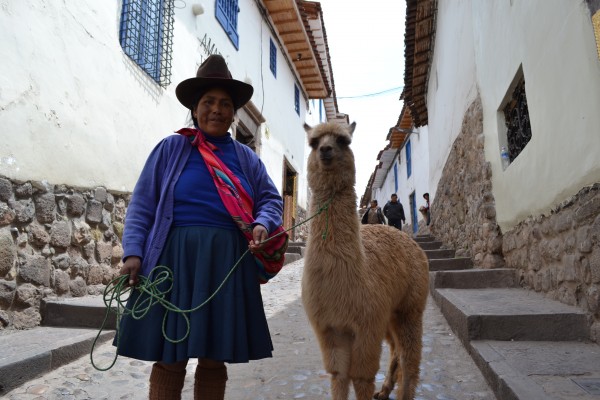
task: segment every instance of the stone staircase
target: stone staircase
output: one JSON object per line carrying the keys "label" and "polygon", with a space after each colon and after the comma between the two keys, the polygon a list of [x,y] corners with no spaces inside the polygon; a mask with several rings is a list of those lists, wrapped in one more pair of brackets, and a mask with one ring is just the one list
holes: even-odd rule
{"label": "stone staircase", "polygon": [[522,288],[518,284],[516,272],[511,269],[475,269],[470,258],[456,258],[453,251],[441,248],[442,244],[430,236],[420,236],[415,239],[426,252],[430,263],[430,293],[454,332],[459,338],[488,382],[499,400],[600,399],[600,346],[589,341],[588,316],[581,310],[547,298],[542,294]]}

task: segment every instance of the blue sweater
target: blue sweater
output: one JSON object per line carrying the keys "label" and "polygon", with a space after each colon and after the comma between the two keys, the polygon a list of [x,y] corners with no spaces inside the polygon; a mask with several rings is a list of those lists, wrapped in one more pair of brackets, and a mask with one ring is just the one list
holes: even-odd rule
{"label": "blue sweater", "polygon": [[[127,211],[122,242],[124,251],[123,259],[133,255],[142,258],[142,274],[147,276],[151,269],[155,267],[161,254],[173,221],[174,195],[175,185],[192,151],[197,151],[186,136],[175,134],[165,138],[156,146],[149,156],[134,189]],[[251,149],[234,140],[235,149],[242,169],[247,180],[253,189],[254,211],[255,223],[265,226],[270,233],[282,224],[283,202],[263,163]]]}

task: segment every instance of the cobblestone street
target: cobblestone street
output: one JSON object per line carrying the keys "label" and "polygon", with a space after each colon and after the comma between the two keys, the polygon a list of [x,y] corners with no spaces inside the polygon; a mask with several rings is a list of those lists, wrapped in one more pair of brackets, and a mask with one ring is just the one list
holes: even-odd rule
{"label": "cobblestone street", "polygon": [[[281,273],[268,284],[263,286],[263,298],[275,349],[273,358],[239,365],[228,365],[229,378],[226,395],[227,400],[259,400],[292,399],[320,400],[330,398],[329,387],[329,378],[322,366],[318,345],[302,308],[300,290],[303,259],[285,266]],[[114,367],[104,373],[91,366],[89,355],[8,392],[7,398],[12,400],[125,399],[147,399],[148,379],[152,363],[123,358],[119,358]],[[457,338],[452,332],[434,302],[429,298],[424,322],[423,355],[421,366],[421,383],[418,388],[416,398],[422,400],[459,400],[496,399],[481,374]],[[99,345],[94,354],[95,364],[102,368],[110,365],[115,353],[111,343]],[[195,363],[190,360],[182,399],[192,399]],[[380,386],[383,381],[389,355],[388,349],[385,345],[376,384]]]}

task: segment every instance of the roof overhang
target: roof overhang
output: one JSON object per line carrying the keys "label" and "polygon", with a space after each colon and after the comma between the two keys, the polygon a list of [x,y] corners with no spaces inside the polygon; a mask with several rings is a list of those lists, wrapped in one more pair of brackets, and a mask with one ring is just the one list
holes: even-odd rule
{"label": "roof overhang", "polygon": [[[298,0],[261,0],[280,39],[287,52],[287,56],[294,67],[307,96],[312,99],[323,99],[331,96],[333,81],[326,74],[331,71],[329,63],[329,55],[321,15],[320,3]],[[319,36],[318,31],[324,33]]]}
{"label": "roof overhang", "polygon": [[416,127],[427,125],[428,121],[428,116],[426,102],[427,88],[435,38],[437,7],[437,0],[407,0],[405,32],[405,65],[404,88],[401,97],[410,109]]}

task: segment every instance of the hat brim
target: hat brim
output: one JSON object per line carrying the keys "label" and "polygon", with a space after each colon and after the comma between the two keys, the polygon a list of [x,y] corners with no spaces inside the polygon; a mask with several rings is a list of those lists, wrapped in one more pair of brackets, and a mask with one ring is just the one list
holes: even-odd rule
{"label": "hat brim", "polygon": [[225,89],[231,96],[236,108],[240,108],[250,100],[253,94],[253,87],[247,83],[233,79],[219,78],[204,78],[197,77],[187,79],[179,83],[175,90],[176,96],[182,105],[191,110],[197,98],[198,92],[206,88],[211,88],[215,87]]}

